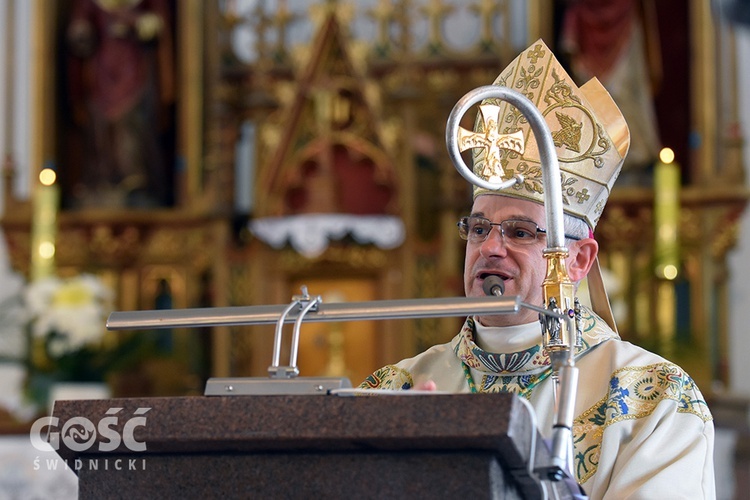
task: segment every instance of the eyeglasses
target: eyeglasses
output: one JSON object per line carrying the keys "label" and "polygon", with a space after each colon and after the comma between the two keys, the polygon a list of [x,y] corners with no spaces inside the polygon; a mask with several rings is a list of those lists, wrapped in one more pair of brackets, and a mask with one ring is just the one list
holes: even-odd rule
{"label": "eyeglasses", "polygon": [[[468,216],[460,219],[457,225],[459,229],[459,234],[461,238],[472,243],[480,243],[486,240],[493,226],[499,226],[502,235],[506,243],[516,245],[529,245],[534,243],[538,238],[539,233],[545,234],[547,230],[539,228],[533,221],[517,219],[510,219],[502,221],[498,223],[492,222],[487,218],[475,216]],[[571,236],[566,234],[565,237],[577,241],[581,238]]]}

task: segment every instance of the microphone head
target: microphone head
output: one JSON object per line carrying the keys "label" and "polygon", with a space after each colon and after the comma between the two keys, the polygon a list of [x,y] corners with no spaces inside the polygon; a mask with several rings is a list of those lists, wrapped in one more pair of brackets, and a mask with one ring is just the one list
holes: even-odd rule
{"label": "microphone head", "polygon": [[484,279],[482,287],[485,294],[489,296],[498,296],[503,295],[504,291],[504,282],[500,277],[492,275]]}

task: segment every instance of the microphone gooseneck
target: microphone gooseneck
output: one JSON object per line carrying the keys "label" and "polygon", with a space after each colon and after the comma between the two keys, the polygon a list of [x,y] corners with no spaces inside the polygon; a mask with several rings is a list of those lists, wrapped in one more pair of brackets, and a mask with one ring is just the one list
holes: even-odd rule
{"label": "microphone gooseneck", "polygon": [[484,293],[489,296],[502,296],[504,293],[504,284],[503,280],[499,277],[494,275],[488,277],[484,280],[482,285]]}

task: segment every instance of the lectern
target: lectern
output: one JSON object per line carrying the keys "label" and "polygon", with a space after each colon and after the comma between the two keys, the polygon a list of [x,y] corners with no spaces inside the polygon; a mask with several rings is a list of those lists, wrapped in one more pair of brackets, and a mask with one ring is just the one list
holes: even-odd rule
{"label": "lectern", "polygon": [[[233,396],[57,401],[53,410],[59,441],[59,454],[79,476],[79,498],[328,498],[542,498],[542,487],[527,467],[531,461],[544,459],[548,449],[541,443],[530,410],[515,396],[508,394],[450,395],[403,395],[371,396]],[[131,419],[141,418],[134,427]],[[548,489],[557,484],[546,482]]]}

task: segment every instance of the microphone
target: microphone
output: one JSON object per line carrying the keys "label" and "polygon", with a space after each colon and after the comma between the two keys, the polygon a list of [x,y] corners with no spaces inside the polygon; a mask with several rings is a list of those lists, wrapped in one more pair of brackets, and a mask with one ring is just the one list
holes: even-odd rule
{"label": "microphone", "polygon": [[502,296],[504,293],[504,282],[500,277],[492,275],[486,278],[483,282],[482,288],[485,294],[489,296]]}

